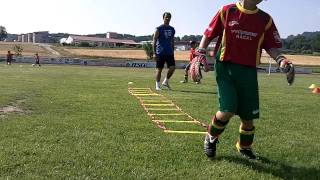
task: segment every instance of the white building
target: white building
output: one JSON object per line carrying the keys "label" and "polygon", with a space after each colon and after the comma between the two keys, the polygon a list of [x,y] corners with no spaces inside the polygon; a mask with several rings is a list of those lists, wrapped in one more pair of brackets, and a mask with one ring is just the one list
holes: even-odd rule
{"label": "white building", "polygon": [[135,47],[141,44],[139,43],[137,43],[132,40],[119,39],[107,38],[94,37],[84,36],[70,35],[65,41],[66,44],[74,45],[78,45],[84,42],[89,43],[90,46],[107,47],[119,47],[123,46],[128,47]]}

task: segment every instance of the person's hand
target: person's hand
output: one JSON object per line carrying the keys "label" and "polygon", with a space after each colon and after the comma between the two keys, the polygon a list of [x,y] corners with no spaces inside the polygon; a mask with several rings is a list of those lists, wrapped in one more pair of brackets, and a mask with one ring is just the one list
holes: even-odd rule
{"label": "person's hand", "polygon": [[192,62],[199,61],[205,72],[208,72],[210,69],[208,62],[206,58],[206,50],[201,48],[198,48],[195,53],[195,57],[192,61]]}
{"label": "person's hand", "polygon": [[288,85],[292,85],[294,81],[295,77],[295,69],[293,63],[285,57],[283,56],[279,56],[276,60],[279,66],[281,71],[286,74],[286,78],[287,78]]}
{"label": "person's hand", "polygon": [[203,49],[197,49],[195,53],[195,57],[192,59],[189,71],[190,77],[194,82],[200,82],[200,81],[202,78],[201,69],[203,65],[203,71],[208,72],[209,70],[209,66],[206,57],[206,51]]}

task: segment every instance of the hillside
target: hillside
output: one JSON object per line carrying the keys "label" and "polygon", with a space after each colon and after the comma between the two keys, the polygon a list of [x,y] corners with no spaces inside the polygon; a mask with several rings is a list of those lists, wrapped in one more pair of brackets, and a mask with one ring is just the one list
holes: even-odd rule
{"label": "hillside", "polygon": [[41,56],[52,56],[52,53],[46,49],[41,46],[40,46],[37,44],[22,43],[4,42],[0,42],[0,56],[5,56],[9,50],[14,54],[14,53],[13,49],[15,45],[18,45],[22,47],[23,48],[23,52],[22,55],[27,56],[32,56],[36,53],[37,53]]}

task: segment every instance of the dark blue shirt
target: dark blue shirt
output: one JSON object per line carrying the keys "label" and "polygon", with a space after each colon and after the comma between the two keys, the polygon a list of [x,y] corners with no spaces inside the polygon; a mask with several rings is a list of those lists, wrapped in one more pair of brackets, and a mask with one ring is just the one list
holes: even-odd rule
{"label": "dark blue shirt", "polygon": [[171,26],[162,25],[156,28],[159,32],[159,36],[156,43],[156,55],[173,55],[174,53],[173,45],[173,41],[175,33],[175,29]]}

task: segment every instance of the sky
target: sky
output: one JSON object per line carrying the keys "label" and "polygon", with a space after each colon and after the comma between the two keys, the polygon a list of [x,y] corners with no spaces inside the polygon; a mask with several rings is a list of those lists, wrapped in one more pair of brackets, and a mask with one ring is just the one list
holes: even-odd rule
{"label": "sky", "polygon": [[[176,36],[191,35],[202,35],[212,18],[220,8],[224,5],[236,2],[238,0],[1,0],[0,24],[6,28],[8,33],[17,34],[39,31],[48,31],[51,33],[59,33],[59,32],[82,35],[99,33],[114,32],[139,36],[153,34],[155,28],[163,23],[162,16],[163,12],[168,11],[172,13],[172,19],[170,24],[176,29]],[[286,38],[289,35],[296,35],[307,31],[311,32],[320,31],[320,0],[267,0],[260,3],[258,7],[268,13],[272,16],[282,38]]]}

